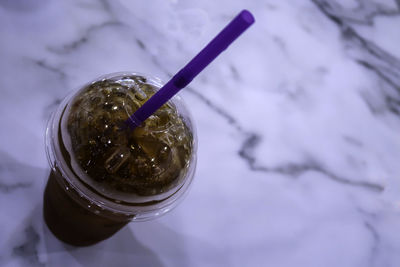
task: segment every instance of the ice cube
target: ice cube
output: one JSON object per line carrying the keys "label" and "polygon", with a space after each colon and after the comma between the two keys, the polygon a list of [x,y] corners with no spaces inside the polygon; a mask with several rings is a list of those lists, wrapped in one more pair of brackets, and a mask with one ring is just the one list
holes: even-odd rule
{"label": "ice cube", "polygon": [[105,168],[107,172],[112,174],[118,171],[118,170],[128,159],[130,155],[130,152],[128,148],[121,146],[116,148],[114,152],[106,159],[105,164]]}
{"label": "ice cube", "polygon": [[152,138],[151,136],[146,136],[148,137],[142,138],[137,140],[137,143],[139,146],[150,160],[154,158],[154,159],[160,154],[162,150],[166,145],[161,142],[157,140]]}

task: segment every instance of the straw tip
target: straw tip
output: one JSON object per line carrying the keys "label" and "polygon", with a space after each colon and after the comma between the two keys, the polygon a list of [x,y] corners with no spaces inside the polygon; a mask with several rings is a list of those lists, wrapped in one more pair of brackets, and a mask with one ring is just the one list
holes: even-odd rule
{"label": "straw tip", "polygon": [[245,22],[249,25],[253,24],[255,21],[255,19],[251,12],[245,9],[241,11],[239,15]]}

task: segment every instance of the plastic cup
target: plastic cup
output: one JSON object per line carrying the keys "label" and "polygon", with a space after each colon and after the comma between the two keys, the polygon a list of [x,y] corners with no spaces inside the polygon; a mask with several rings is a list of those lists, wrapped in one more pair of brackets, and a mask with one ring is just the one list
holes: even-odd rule
{"label": "plastic cup", "polygon": [[[81,139],[87,140],[72,131],[80,121],[76,122],[72,116],[74,108],[79,108],[83,112],[87,111],[87,104],[95,103],[100,100],[94,98],[90,101],[76,104],[77,100],[88,87],[96,85],[101,89],[102,82],[107,81],[115,82],[126,77],[142,77],[146,84],[156,90],[162,87],[161,81],[157,78],[152,76],[130,72],[119,72],[103,76],[87,84],[80,89],[68,95],[60,104],[49,120],[46,131],[46,151],[51,170],[44,194],[44,218],[48,227],[55,236],[66,243],[77,246],[85,246],[94,244],[111,236],[131,221],[142,221],[156,218],[172,209],[182,198],[188,190],[194,175],[196,164],[197,140],[196,133],[191,116],[182,100],[178,95],[173,97],[167,104],[174,110],[183,124],[188,131],[191,149],[185,162],[180,161],[181,165],[163,164],[159,169],[157,165],[152,165],[151,170],[157,170],[151,173],[159,173],[161,167],[163,176],[146,177],[147,173],[139,173],[144,168],[135,166],[137,158],[130,152],[128,161],[113,163],[115,154],[106,152],[104,158],[110,157],[102,175],[100,167],[96,169],[96,177],[82,167],[82,157],[75,155],[76,151],[84,152],[79,143]],[[126,129],[120,130],[135,132],[136,136],[164,136],[171,128],[174,123],[167,122],[168,127],[154,128],[145,124],[134,130]],[[136,142],[135,137],[131,141],[138,145],[133,150],[142,149],[141,153],[148,153],[143,143]],[[123,170],[124,165],[128,170],[134,170],[137,182],[129,183],[131,173]],[[132,113],[132,107],[127,106],[128,101],[123,101],[127,119]],[[169,169],[173,167],[183,166],[178,175]],[[172,140],[169,147],[170,151],[177,151],[173,144],[177,142]],[[99,109],[108,108],[106,104],[98,105]],[[95,119],[96,113],[90,113],[90,120]],[[72,144],[78,144],[75,152]],[[127,86],[137,86],[127,83],[123,83]],[[147,161],[150,154],[144,154]],[[105,140],[105,148],[110,141]],[[170,177],[163,172],[172,173]],[[160,154],[155,153],[153,160]],[[121,178],[118,173],[125,175]],[[186,136],[179,136],[180,140]],[[152,187],[153,183],[158,186]]]}

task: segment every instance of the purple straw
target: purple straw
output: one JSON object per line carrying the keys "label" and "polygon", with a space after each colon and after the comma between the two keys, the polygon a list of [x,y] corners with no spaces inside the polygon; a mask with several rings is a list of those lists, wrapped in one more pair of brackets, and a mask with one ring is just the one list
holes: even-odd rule
{"label": "purple straw", "polygon": [[248,10],[243,10],[211,41],[183,68],[136,111],[130,117],[126,122],[132,130],[141,124],[145,120],[183,88],[187,86],[194,78],[238,37],[250,26],[254,23],[255,20],[252,14]]}

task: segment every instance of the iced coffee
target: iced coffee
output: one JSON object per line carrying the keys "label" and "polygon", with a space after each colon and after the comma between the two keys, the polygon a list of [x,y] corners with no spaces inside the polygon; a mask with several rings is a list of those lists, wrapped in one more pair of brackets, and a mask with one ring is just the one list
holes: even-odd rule
{"label": "iced coffee", "polygon": [[161,84],[156,78],[132,73],[118,73],[101,78],[85,86],[75,93],[66,98],[50,120],[46,139],[48,156],[52,169],[44,195],[44,216],[49,229],[60,239],[72,245],[90,245],[109,237],[132,220],[143,220],[155,217],[169,211],[187,190],[192,180],[196,161],[196,143],[192,120],[179,97],[175,97],[160,108],[139,126],[133,130],[126,126],[130,116],[160,88]]}

